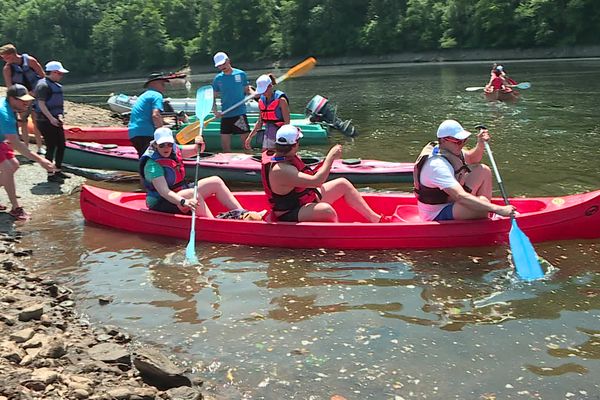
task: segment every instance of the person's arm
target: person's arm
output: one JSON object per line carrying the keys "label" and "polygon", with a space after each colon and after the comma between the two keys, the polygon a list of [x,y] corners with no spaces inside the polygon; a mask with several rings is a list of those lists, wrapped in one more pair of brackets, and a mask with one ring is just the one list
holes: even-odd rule
{"label": "person's arm", "polygon": [[44,100],[38,99],[38,105],[42,113],[48,120],[52,125],[57,126],[57,127],[61,125],[61,121],[57,118],[54,117],[49,111]]}
{"label": "person's arm", "polygon": [[502,216],[510,216],[515,211],[515,207],[511,205],[501,206],[484,200],[465,191],[461,185],[457,183],[455,186],[443,189],[445,193],[449,195],[451,201],[461,205],[472,210],[487,212],[493,212]]}
{"label": "person's arm", "polygon": [[30,56],[29,57],[29,66],[34,70],[36,74],[42,78],[46,77],[44,70],[38,61],[38,60]]}
{"label": "person's arm", "polygon": [[152,111],[152,121],[155,128],[156,129],[162,127],[164,124],[163,117],[162,119],[161,111],[158,109],[154,108]]}
{"label": "person's arm", "polygon": [[314,175],[307,174],[299,171],[293,166],[286,164],[279,164],[280,168],[274,168],[271,174],[277,178],[278,174],[282,182],[286,182],[286,185],[290,187],[299,187],[316,188],[321,186],[328,178],[334,160],[341,158],[342,148],[339,144],[333,147],[326,156],[322,166]]}
{"label": "person's arm", "polygon": [[490,137],[488,130],[481,130],[477,135],[477,144],[474,148],[464,151],[465,162],[468,164],[475,164],[480,163],[482,159],[485,152],[485,142],[489,141]]}
{"label": "person's arm", "polygon": [[290,114],[289,105],[287,99],[282,97],[280,101],[280,106],[282,114],[283,119],[285,123],[286,124],[290,124]]}
{"label": "person's arm", "polygon": [[19,138],[15,133],[11,135],[5,135],[6,139],[10,147],[17,151],[29,159],[39,164],[49,172],[53,172],[57,169],[54,164],[48,160],[36,154],[31,152],[27,147]]}
{"label": "person's arm", "polygon": [[256,123],[255,124],[253,129],[248,136],[244,144],[244,148],[248,150],[252,149],[251,148],[251,143],[252,139],[256,134],[259,129],[263,126],[263,122],[261,117],[259,113],[259,116]]}
{"label": "person's arm", "polygon": [[[160,195],[162,197],[173,204],[177,205],[182,211],[189,207],[194,207],[197,205],[197,201],[194,199],[188,199],[171,190],[168,185],[164,176],[160,176],[152,179],[152,184],[157,191]],[[181,202],[183,198],[185,201],[183,204],[183,206]]]}
{"label": "person's arm", "polygon": [[7,88],[13,84],[12,79],[12,73],[10,64],[6,63],[3,68],[3,76],[5,83],[5,85]]}

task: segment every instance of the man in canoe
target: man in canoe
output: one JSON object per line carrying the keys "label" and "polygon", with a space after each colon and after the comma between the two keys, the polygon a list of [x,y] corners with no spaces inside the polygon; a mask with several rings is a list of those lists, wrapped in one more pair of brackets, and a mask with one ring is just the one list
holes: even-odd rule
{"label": "man in canoe", "polygon": [[164,126],[155,130],[152,141],[140,159],[140,174],[147,192],[146,197],[146,203],[149,209],[162,212],[184,214],[190,212],[191,207],[195,207],[196,216],[214,218],[204,199],[214,195],[229,210],[243,210],[240,204],[220,177],[215,176],[202,179],[197,182],[198,188],[198,196],[195,200],[193,184],[187,184],[185,180],[185,170],[183,162],[183,158],[195,156],[199,150],[199,145],[204,145],[202,136],[197,136],[193,145],[176,145],[171,129]]}
{"label": "man in canoe", "polygon": [[[19,139],[16,113],[24,112],[35,98],[29,94],[28,88],[20,84],[14,84],[7,88],[6,98],[0,98],[0,185],[3,186],[12,205],[12,209],[8,213],[18,220],[27,220],[29,216],[20,205],[16,193],[16,188],[14,175],[19,167],[19,163],[14,154],[14,149],[29,159],[38,163],[49,172],[53,172],[55,168],[54,164],[39,155],[32,153],[24,143]],[[6,210],[6,206],[0,204],[0,210]]]}
{"label": "man in canoe", "polygon": [[490,140],[488,129],[482,129],[477,136],[477,144],[473,149],[465,150],[464,146],[471,133],[467,131],[455,120],[447,120],[441,123],[437,131],[439,142],[432,142],[425,147],[415,163],[414,178],[415,194],[417,198],[419,214],[424,221],[462,220],[488,218],[490,213],[495,213],[502,216],[510,216],[516,209],[511,205],[503,206],[494,204],[490,202],[492,194],[492,175],[489,167],[480,163],[486,147],[484,143]]}
{"label": "man in canoe", "polygon": [[[23,85],[29,90],[29,94],[33,96],[35,87],[38,81],[46,76],[41,65],[36,58],[26,53],[19,54],[15,46],[9,43],[0,47],[0,56],[6,63],[3,68],[3,75],[6,88],[16,83]],[[20,114],[19,124],[21,129],[21,139],[27,147],[29,143],[29,134],[28,119],[31,114],[32,116],[36,144],[38,148],[38,154],[44,154],[42,148],[42,138],[37,128],[35,113],[33,110],[33,103],[30,103],[29,109]]]}
{"label": "man in canoe", "polygon": [[212,84],[214,91],[214,96],[215,102],[213,106],[213,113],[216,118],[221,118],[220,129],[221,143],[223,152],[231,152],[231,139],[232,135],[240,135],[242,145],[244,145],[250,131],[248,120],[246,114],[246,106],[243,102],[239,106],[224,114],[217,111],[216,102],[217,97],[221,97],[221,108],[224,111],[233,106],[244,99],[246,95],[255,94],[251,88],[245,71],[232,67],[231,62],[227,54],[223,52],[217,52],[213,58],[214,64],[220,71],[213,80]]}
{"label": "man in canoe", "polygon": [[147,89],[137,99],[133,106],[128,127],[128,134],[131,142],[140,157],[145,152],[153,138],[154,131],[164,125],[163,118],[161,114],[164,110],[163,95],[166,89],[166,85],[169,81],[168,76],[160,73],[152,73],[143,86]]}
{"label": "man in canoe", "polygon": [[260,76],[256,81],[256,93],[260,95],[258,102],[259,110],[259,117],[253,129],[244,144],[245,149],[251,150],[251,140],[256,134],[258,130],[265,126],[265,129],[262,142],[262,150],[273,150],[275,147],[275,138],[278,129],[285,124],[290,124],[290,119],[289,100],[287,96],[283,91],[273,89],[276,82],[274,76],[265,74]]}
{"label": "man in canoe", "polygon": [[272,220],[284,222],[338,222],[338,216],[332,205],[337,199],[344,198],[347,204],[363,216],[367,223],[390,222],[390,217],[381,215],[372,210],[352,184],[346,178],[339,178],[326,182],[334,160],[342,158],[342,145],[336,145],[328,152],[321,167],[315,171],[306,166],[297,154],[299,147],[299,139],[303,137],[300,129],[295,126],[287,124],[282,126],[276,133],[275,150],[263,152],[262,169],[262,180],[264,189],[272,208]]}

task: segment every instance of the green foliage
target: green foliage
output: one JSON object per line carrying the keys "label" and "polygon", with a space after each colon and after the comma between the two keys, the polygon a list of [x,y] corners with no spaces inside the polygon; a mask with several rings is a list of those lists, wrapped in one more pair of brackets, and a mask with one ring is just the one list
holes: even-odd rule
{"label": "green foliage", "polygon": [[35,56],[43,63],[52,59],[60,60],[76,75],[173,69],[188,63],[210,64],[215,51],[226,51],[235,62],[292,58],[300,59],[308,56],[385,55],[397,52],[445,49],[490,48],[590,45],[598,44],[600,32],[600,0],[259,0],[1,0],[0,5],[0,44],[13,42],[21,52],[27,52]]}

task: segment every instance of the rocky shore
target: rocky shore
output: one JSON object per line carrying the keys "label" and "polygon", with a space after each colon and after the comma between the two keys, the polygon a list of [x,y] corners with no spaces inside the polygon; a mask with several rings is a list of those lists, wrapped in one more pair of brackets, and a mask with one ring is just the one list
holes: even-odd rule
{"label": "rocky shore", "polygon": [[[186,371],[157,349],[139,342],[115,326],[98,326],[79,315],[71,290],[50,277],[37,274],[32,268],[36,255],[32,250],[22,247],[19,227],[6,212],[0,214],[0,400],[15,399],[129,399],[214,399],[219,398],[199,391],[203,381],[186,376]],[[62,184],[46,182],[46,173],[42,168],[19,156],[21,166],[16,175],[17,191],[22,204],[33,216],[56,197],[73,193],[85,179],[75,175]],[[78,125],[115,125],[119,123],[108,110],[66,102],[66,123]],[[6,193],[0,190],[0,203],[7,204]],[[109,303],[111,299],[100,299],[101,304]],[[0,96],[4,95],[4,88],[0,88]]]}

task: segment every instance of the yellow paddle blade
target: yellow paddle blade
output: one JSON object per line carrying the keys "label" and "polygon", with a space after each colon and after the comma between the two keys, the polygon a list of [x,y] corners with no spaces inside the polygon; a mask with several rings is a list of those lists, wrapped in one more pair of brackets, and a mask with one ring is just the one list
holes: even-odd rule
{"label": "yellow paddle blade", "polygon": [[176,139],[178,143],[182,144],[186,144],[193,140],[198,135],[199,129],[199,121],[190,124],[181,129],[176,135]]}
{"label": "yellow paddle blade", "polygon": [[303,75],[312,69],[316,65],[317,61],[314,57],[309,57],[289,70],[282,76],[276,79],[277,84],[282,82],[288,78],[291,78]]}

